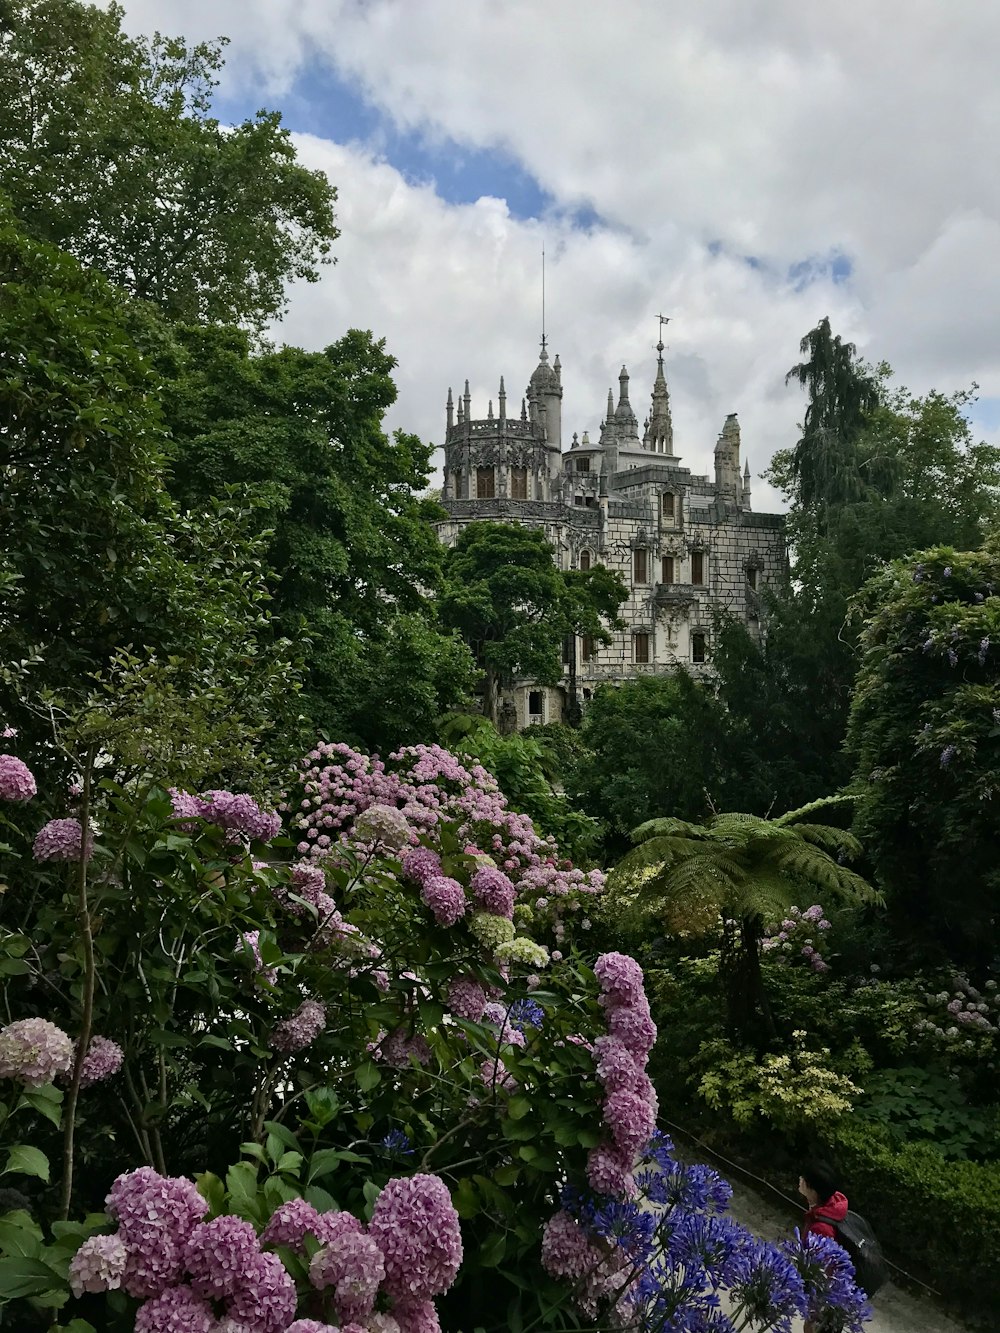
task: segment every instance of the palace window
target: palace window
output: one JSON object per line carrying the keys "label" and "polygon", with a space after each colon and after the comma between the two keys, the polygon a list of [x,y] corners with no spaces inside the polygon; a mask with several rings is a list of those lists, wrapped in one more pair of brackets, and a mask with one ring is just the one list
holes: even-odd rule
{"label": "palace window", "polygon": [[577,472],[590,472],[590,457],[584,457],[577,460]]}
{"label": "palace window", "polygon": [[476,472],[477,499],[494,498],[495,494],[495,469],[491,467],[477,467]]}
{"label": "palace window", "polygon": [[752,566],[748,566],[746,570],[746,579],[748,587],[753,591],[756,591],[758,582],[758,571],[756,567]]}
{"label": "palace window", "polygon": [[584,550],[580,552],[579,561],[579,569],[582,571],[588,571],[591,567],[591,554],[589,550]]}
{"label": "palace window", "polygon": [[664,521],[671,522],[675,521],[675,495],[670,492],[663,492],[661,495],[661,514]]}
{"label": "palace window", "polygon": [[592,636],[581,636],[581,642],[580,659],[582,663],[589,663],[595,658],[595,642]]}
{"label": "palace window", "polygon": [[542,723],[544,719],[544,714],[543,710],[544,706],[543,693],[539,690],[528,691],[527,701],[528,723],[538,725]]}
{"label": "palace window", "polygon": [[691,555],[691,581],[692,585],[700,586],[705,584],[705,553],[702,551],[693,551]]}
{"label": "palace window", "polygon": [[650,659],[649,652],[649,641],[650,637],[647,632],[639,632],[633,634],[632,638],[633,644],[633,661],[637,664],[648,664]]}
{"label": "palace window", "polygon": [[639,548],[633,551],[633,582],[636,584],[644,584],[648,582],[648,569],[647,550]]}
{"label": "palace window", "polygon": [[463,499],[467,498],[466,483],[464,473],[460,470],[454,472],[454,498],[459,499]]}
{"label": "palace window", "polygon": [[673,556],[663,556],[661,559],[661,584],[673,584],[675,581],[675,564]]}
{"label": "palace window", "polygon": [[527,486],[527,467],[512,467],[510,471],[510,495],[512,499],[520,499],[524,500],[528,499]]}
{"label": "palace window", "polygon": [[704,633],[700,631],[694,631],[691,636],[692,663],[703,664],[706,659],[706,637]]}

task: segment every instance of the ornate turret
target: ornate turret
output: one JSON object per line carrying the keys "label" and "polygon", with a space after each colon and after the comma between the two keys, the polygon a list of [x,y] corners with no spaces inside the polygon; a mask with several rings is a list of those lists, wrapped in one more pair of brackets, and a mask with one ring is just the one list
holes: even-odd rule
{"label": "ornate turret", "polygon": [[643,436],[643,448],[673,457],[673,434],[669,395],[665,379],[663,355],[664,345],[661,338],[656,347],[658,354],[657,370],[652,393],[652,404],[651,413]]}
{"label": "ornate turret", "polygon": [[[553,367],[549,362],[545,339],[543,336],[539,362],[529,381],[527,392],[529,408],[533,405],[538,409],[532,419],[540,419],[544,416],[548,444],[554,449],[561,450],[561,402],[563,394],[560,367]],[[544,414],[540,409],[544,407]]]}
{"label": "ornate turret", "polygon": [[745,464],[742,487],[742,507],[746,510],[751,509],[751,475],[748,460]]}

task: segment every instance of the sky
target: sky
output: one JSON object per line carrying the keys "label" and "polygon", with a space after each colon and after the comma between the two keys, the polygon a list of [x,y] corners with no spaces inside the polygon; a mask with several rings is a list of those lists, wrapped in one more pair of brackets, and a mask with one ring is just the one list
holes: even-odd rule
{"label": "sky", "polygon": [[998,160],[1000,5],[923,0],[841,0],[835,7],[782,0],[316,0],[124,0],[129,31],[230,39],[216,113],[229,122],[265,107],[280,110],[304,165],[326,172],[339,191],[337,261],[316,285],[295,285],[275,339],[310,348],[324,347],[352,327],[372,328],[398,360],[398,398],[387,423],[442,443],[446,393],[470,381],[474,416],[484,416],[502,373],[515,403],[537,361],[542,318],[541,254],[545,251],[545,317],[549,348],[563,363],[563,447],[575,431],[596,433],[623,362],[631,372],[631,400],[640,420],[649,406],[660,314],[668,316],[666,361],[677,451],[695,472],[707,472],[726,413],[738,412],[758,510],[782,507],[760,475],[776,449],[793,445],[804,408],[801,389],[783,384],[802,336],[824,316],[871,361],[886,361],[914,393],[980,386],[971,415],[975,435],[1000,443],[1000,184]]}

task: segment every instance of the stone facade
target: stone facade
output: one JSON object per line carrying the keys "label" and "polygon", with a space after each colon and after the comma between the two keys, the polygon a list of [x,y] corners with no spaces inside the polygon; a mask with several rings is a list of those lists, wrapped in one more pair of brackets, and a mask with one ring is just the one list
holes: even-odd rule
{"label": "stone facade", "polygon": [[[692,475],[676,454],[661,340],[648,418],[641,431],[629,399],[629,375],[622,366],[617,405],[611,390],[597,441],[576,432],[567,451],[562,448],[562,382],[559,358],[550,364],[544,338],[539,363],[531,377],[517,417],[508,417],[504,382],[501,377],[496,415],[491,400],[486,418],[473,418],[468,381],[456,407],[449,388],[442,502],[450,517],[439,525],[441,540],[450,544],[465,524],[481,520],[512,522],[543,529],[562,569],[586,568],[600,563],[620,573],[630,592],[620,613],[627,626],[606,647],[580,639],[566,649],[575,656],[577,698],[584,707],[598,685],[671,670],[682,664],[698,675],[709,669],[713,611],[720,607],[757,627],[761,589],[786,578],[784,516],[751,512],[749,464],[740,472],[740,430],[735,414],[728,415],[716,445],[714,477]],[[571,671],[567,662],[564,685],[554,690],[519,681],[506,705],[519,727],[562,719],[566,707]]]}

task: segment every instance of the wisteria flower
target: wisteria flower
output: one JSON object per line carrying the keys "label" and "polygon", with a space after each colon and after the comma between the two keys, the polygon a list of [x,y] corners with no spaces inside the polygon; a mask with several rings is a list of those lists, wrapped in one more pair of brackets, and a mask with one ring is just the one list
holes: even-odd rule
{"label": "wisteria flower", "polygon": [[74,1064],[73,1044],[67,1034],[48,1020],[36,1017],[14,1021],[0,1031],[0,1078],[15,1079],[29,1088],[37,1088],[52,1082],[57,1076],[68,1074]]}
{"label": "wisteria flower", "polygon": [[0,754],[0,799],[15,802],[22,802],[32,799],[37,793],[37,786],[34,776],[25,764],[17,757],[7,754]]}

